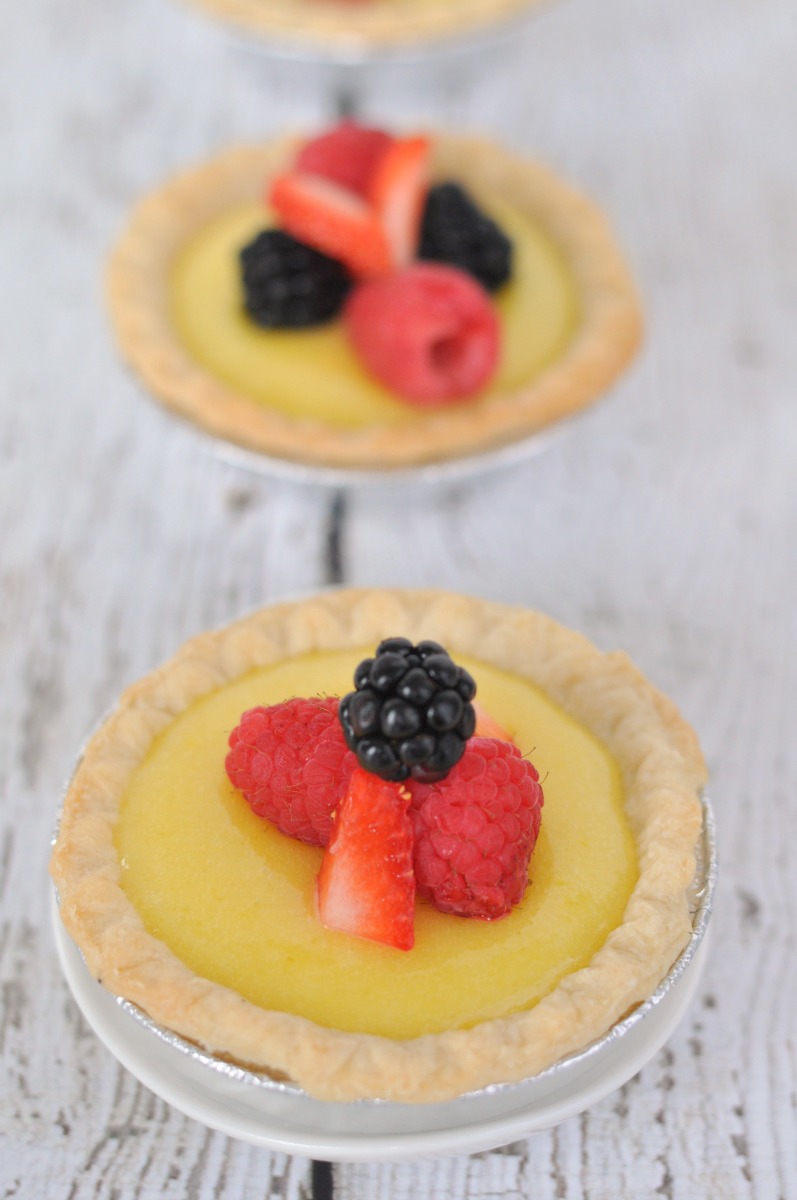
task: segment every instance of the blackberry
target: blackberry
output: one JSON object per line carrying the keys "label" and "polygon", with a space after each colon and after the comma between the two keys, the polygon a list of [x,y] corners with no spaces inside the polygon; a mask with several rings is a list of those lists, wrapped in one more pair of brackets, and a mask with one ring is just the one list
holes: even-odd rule
{"label": "blackberry", "polygon": [[419,252],[420,259],[442,262],[462,269],[478,280],[489,291],[495,291],[508,281],[512,273],[512,243],[495,222],[482,211],[464,189],[451,181],[430,188],[422,221]]}
{"label": "blackberry", "polygon": [[281,230],[268,229],[262,232],[240,251],[240,258],[246,310],[256,323],[267,328],[302,328],[322,323],[337,314],[352,284],[351,278],[342,264],[306,245]]}
{"label": "blackberry", "polygon": [[355,690],[340,700],[339,715],[347,745],[356,753],[361,766],[386,780],[399,781],[412,777],[426,783],[443,778],[462,757],[466,741],[475,732],[476,716],[472,702],[477,686],[469,673],[452,661],[445,649],[434,641],[423,641],[415,645],[406,638],[394,637],[380,642],[374,657],[363,660],[354,673]]}

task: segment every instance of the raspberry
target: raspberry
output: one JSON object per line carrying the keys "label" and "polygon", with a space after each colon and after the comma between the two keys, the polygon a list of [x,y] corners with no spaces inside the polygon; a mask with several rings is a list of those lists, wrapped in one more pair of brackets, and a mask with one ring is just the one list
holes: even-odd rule
{"label": "raspberry", "polygon": [[399,785],[384,781],[357,767],[350,777],[349,786],[337,809],[333,829],[317,881],[318,918],[327,927],[406,950],[414,945],[415,882],[413,872],[413,835],[408,813],[409,793]]}
{"label": "raspberry", "polygon": [[349,120],[344,120],[340,124],[306,143],[299,152],[295,165],[297,171],[322,176],[363,197],[367,195],[369,183],[378,163],[394,140],[389,135],[381,130],[362,127]]}
{"label": "raspberry", "polygon": [[256,323],[265,328],[302,328],[322,323],[336,315],[353,282],[344,267],[338,262],[305,245],[281,230],[270,229],[262,232],[240,251],[240,257],[246,310]]}
{"label": "raspberry", "polygon": [[246,711],[230,736],[225,766],[230,782],[241,791],[255,813],[270,820],[285,834],[313,845],[324,846],[328,842],[332,825],[331,814],[345,792],[356,763],[356,756],[347,749],[337,717],[338,700],[334,698],[291,699],[270,707],[257,707]]}
{"label": "raspberry", "polygon": [[421,227],[419,254],[420,259],[443,262],[460,268],[475,278],[489,291],[495,291],[508,281],[512,273],[512,243],[496,223],[479,208],[465,190],[455,183],[449,182],[431,188],[428,194]]}
{"label": "raspberry", "polygon": [[539,832],[543,795],[537,772],[513,744],[479,737],[471,739],[462,758],[445,779],[429,785],[411,781],[412,801],[410,811],[415,837],[414,863],[418,893],[442,912],[463,916],[491,919],[503,916],[522,899],[528,879],[529,860]]}
{"label": "raspberry", "polygon": [[355,690],[341,699],[339,713],[345,739],[364,769],[387,780],[400,781],[411,777],[425,781],[441,779],[464,754],[466,740],[473,735],[477,719],[471,702],[477,688],[468,671],[454,663],[442,646],[428,639],[415,645],[404,637],[391,637],[378,644],[375,657],[363,660],[354,673]]}
{"label": "raspberry", "polygon": [[474,395],[484,387],[498,367],[500,332],[496,311],[483,288],[462,271],[452,267],[425,263],[414,265],[387,278],[374,280],[355,289],[345,305],[344,318],[350,339],[367,369],[382,383],[406,399],[423,407]]}

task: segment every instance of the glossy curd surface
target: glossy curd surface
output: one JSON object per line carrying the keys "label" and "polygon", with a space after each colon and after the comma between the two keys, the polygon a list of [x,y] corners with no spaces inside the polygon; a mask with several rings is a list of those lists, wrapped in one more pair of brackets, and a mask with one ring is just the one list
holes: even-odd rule
{"label": "glossy curd surface", "polygon": [[[233,209],[214,219],[187,243],[174,262],[170,279],[171,316],[176,331],[193,358],[215,376],[256,403],[295,419],[309,418],[339,429],[357,429],[373,424],[404,425],[425,420],[428,411],[403,403],[368,375],[351,348],[339,319],[308,330],[266,330],[256,325],[245,313],[238,257],[240,249],[272,222],[265,207],[253,202]],[[514,242],[514,278],[494,297],[501,318],[503,346],[498,372],[484,395],[513,391],[527,383],[563,352],[579,321],[576,286],[566,262],[546,234],[525,215],[496,198],[484,206]]]}
{"label": "glossy curd surface", "polygon": [[369,650],[311,655],[257,670],[195,703],[160,735],[129,781],[116,831],[124,888],[148,929],[197,973],[234,989],[254,1003],[299,1014],[327,1027],[405,1038],[478,1023],[532,1006],[568,973],[586,964],[620,920],[637,877],[635,846],[624,815],[619,769],[604,747],[529,682],[457,655],[479,681],[478,700],[508,731],[539,769],[545,795],[541,834],[531,861],[530,882],[523,902],[507,917],[493,923],[443,915],[421,902],[416,903],[416,946],[408,953],[323,929],[315,915],[314,888],[322,851],[291,840],[252,813],[223,770],[227,739],[244,709],[297,695],[340,694],[349,689],[354,668]]}

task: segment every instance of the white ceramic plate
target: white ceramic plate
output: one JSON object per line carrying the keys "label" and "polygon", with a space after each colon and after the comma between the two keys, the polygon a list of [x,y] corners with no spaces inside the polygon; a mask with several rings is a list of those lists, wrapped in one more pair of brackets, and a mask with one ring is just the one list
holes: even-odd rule
{"label": "white ceramic plate", "polygon": [[590,1107],[630,1079],[655,1055],[674,1030],[689,1005],[700,980],[707,952],[707,932],[716,875],[715,835],[711,807],[704,800],[704,828],[692,901],[694,935],[652,998],[587,1049],[518,1084],[489,1087],[442,1104],[406,1105],[373,1100],[347,1104],[317,1101],[294,1085],[278,1083],[210,1057],[171,1033],[158,1028],[128,1002],[117,999],[94,980],[61,923],[54,901],[53,922],[59,956],[68,984],[84,1016],[106,1047],[136,1078],[181,1112],[223,1133],[277,1151],[331,1161],[399,1160],[490,1150],[552,1126]]}

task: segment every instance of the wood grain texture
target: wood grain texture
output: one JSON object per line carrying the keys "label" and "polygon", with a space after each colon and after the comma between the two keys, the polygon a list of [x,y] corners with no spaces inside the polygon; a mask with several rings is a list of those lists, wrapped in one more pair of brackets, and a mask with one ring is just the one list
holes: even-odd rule
{"label": "wood grain texture", "polygon": [[512,145],[538,154],[589,190],[611,212],[638,275],[648,314],[648,344],[638,365],[607,402],[574,423],[534,462],[463,486],[339,497],[246,474],[146,401],[116,359],[101,305],[101,261],[132,200],[169,172],[231,142],[321,120],[335,74],[267,60],[192,13],[158,0],[41,0],[37,5],[5,5],[0,16],[0,146],[5,180],[0,198],[0,320],[2,551],[0,555],[0,1095],[0,1197],[26,1199],[308,1200],[310,1163],[267,1153],[209,1132],[154,1098],[114,1062],[81,1020],[59,975],[48,926],[46,860],[58,794],[84,734],[125,684],[163,659],[186,637],[268,600],[333,582],[440,585],[543,608],[608,647],[623,646],[698,727],[710,761],[723,864],[708,973],[688,1019],[652,1064],[592,1111],[498,1153],[401,1165],[339,1166],[333,1171],[338,1200],[515,1200],[614,1200],[628,1198],[788,1200],[797,1195],[797,1023],[795,1019],[797,898],[791,846],[797,827],[795,487],[797,340],[797,96],[794,79],[797,21],[792,0],[707,0],[697,7],[684,0],[576,0],[543,12],[511,47],[474,62],[372,71],[357,83],[369,115],[498,131]]}

